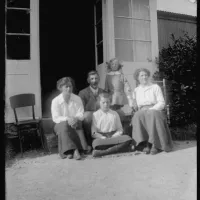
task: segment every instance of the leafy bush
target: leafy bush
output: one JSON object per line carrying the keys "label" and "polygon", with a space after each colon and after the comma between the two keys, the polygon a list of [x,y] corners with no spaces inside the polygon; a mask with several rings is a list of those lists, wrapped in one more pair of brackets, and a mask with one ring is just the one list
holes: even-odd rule
{"label": "leafy bush", "polygon": [[196,81],[195,70],[197,55],[197,47],[196,36],[192,37],[185,33],[183,34],[185,35],[176,39],[174,35],[171,35],[172,42],[171,46],[169,43],[168,47],[162,49],[159,53],[159,57],[157,61],[159,71],[155,72],[156,73],[152,76],[156,80],[165,78],[170,81],[171,85],[170,86],[170,111],[171,121],[172,125],[177,126],[181,126],[183,125],[196,123],[197,110],[196,93]]}
{"label": "leafy bush", "polygon": [[197,126],[196,124],[189,124],[191,125],[187,125],[180,127],[170,127],[170,129],[173,140],[196,140]]}

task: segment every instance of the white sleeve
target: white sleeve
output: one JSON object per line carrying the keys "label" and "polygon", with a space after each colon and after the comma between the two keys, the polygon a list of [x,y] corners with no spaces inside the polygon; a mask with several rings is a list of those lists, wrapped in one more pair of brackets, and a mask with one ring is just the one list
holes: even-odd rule
{"label": "white sleeve", "polygon": [[75,116],[78,120],[82,121],[84,118],[84,109],[82,101],[80,97],[78,97],[76,103],[77,101],[77,112]]}
{"label": "white sleeve", "polygon": [[55,123],[59,123],[63,121],[67,121],[69,119],[67,117],[61,116],[59,108],[59,104],[53,99],[52,101],[51,108],[52,119]]}
{"label": "white sleeve", "polygon": [[115,116],[115,120],[116,132],[111,136],[114,137],[119,136],[123,134],[123,130],[120,118],[118,113],[116,111]]}
{"label": "white sleeve", "polygon": [[160,87],[161,86],[155,85],[155,87],[153,91],[156,98],[157,103],[152,107],[149,109],[159,110],[163,110],[165,106],[165,102],[162,91]]}

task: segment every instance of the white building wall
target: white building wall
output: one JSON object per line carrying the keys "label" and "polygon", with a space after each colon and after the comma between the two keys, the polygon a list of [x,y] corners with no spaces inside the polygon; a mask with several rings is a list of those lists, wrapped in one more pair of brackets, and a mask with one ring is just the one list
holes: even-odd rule
{"label": "white building wall", "polygon": [[[158,38],[157,17],[157,0],[149,0],[150,8],[151,31],[151,36],[152,46],[151,44],[152,50],[151,48],[152,54],[152,58],[151,62],[123,62],[123,72],[128,80],[130,84],[132,89],[134,89],[136,85],[136,83],[134,79],[133,80],[133,75],[136,69],[141,68],[147,68],[151,71],[151,76],[157,69],[156,61],[156,57],[158,57]],[[113,0],[103,0],[106,4],[104,12],[103,12],[106,17],[105,20],[104,32],[105,36],[104,41],[104,52],[106,52],[106,56],[104,56],[104,63],[101,64],[96,67],[100,75],[101,80],[100,83],[100,87],[104,89],[106,72],[105,66],[107,61],[114,57],[115,57],[115,52],[114,31],[114,25],[113,4]]]}
{"label": "white building wall", "polygon": [[[6,60],[6,69],[5,100],[5,122],[10,123],[14,122],[14,115],[13,111],[10,106],[9,98],[10,96],[22,93],[34,93],[36,98],[36,104],[35,109],[36,113],[36,117],[41,117],[41,91],[40,80],[39,47],[39,0],[30,0],[30,48],[31,60]],[[19,118],[24,119],[28,119],[31,115],[30,109],[23,109],[19,114]]]}

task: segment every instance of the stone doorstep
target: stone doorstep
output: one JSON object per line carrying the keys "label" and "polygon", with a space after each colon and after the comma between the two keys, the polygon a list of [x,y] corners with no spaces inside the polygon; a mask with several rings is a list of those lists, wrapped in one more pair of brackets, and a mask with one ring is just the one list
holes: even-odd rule
{"label": "stone doorstep", "polygon": [[52,120],[52,118],[42,118],[41,123],[42,129],[44,134],[51,134],[53,132],[55,124]]}
{"label": "stone doorstep", "polygon": [[54,132],[53,133],[55,124],[52,120],[52,118],[42,118],[41,123],[42,129],[44,136],[44,141],[45,145],[48,150],[48,151],[52,152],[57,151],[58,143],[58,139]]}

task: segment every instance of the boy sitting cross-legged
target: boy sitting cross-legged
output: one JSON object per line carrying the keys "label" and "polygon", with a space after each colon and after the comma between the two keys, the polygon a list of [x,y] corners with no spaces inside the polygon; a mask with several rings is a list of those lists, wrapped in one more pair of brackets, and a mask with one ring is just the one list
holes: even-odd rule
{"label": "boy sitting cross-legged", "polygon": [[100,109],[93,113],[93,117],[91,130],[92,132],[92,136],[94,139],[92,144],[93,148],[93,154],[92,152],[93,157],[97,157],[111,154],[115,153],[128,151],[130,150],[130,146],[132,142],[132,138],[130,136],[126,135],[121,135],[123,134],[123,130],[119,115],[116,111],[110,109],[111,97],[109,94],[104,92],[99,95]]}

